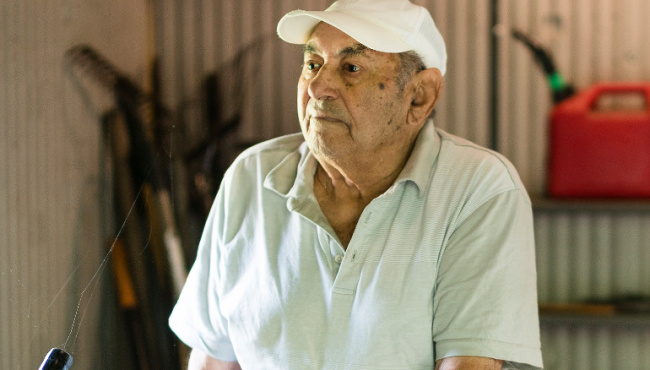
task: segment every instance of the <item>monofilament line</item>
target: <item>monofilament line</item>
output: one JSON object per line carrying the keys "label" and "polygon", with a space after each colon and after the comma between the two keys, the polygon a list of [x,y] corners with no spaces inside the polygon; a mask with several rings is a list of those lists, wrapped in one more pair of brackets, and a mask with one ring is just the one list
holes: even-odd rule
{"label": "monofilament line", "polygon": [[[127,221],[137,202],[144,187],[144,183],[140,188],[126,216],[124,221],[117,234],[110,248],[102,262],[97,270],[89,282],[83,290],[80,295],[79,300],[73,320],[71,330],[63,346],[64,351],[74,330],[75,325],[80,306],[83,298],[84,294],[103,268],[107,262],[109,257],[113,250],[115,245],[125,226]],[[78,336],[78,329],[77,334]]]}

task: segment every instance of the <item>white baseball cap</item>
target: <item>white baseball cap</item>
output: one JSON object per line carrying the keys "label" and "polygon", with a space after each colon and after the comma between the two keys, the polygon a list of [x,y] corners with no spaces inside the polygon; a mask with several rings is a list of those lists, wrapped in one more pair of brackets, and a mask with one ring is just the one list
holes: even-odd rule
{"label": "white baseball cap", "polygon": [[340,0],[335,2],[324,11],[315,11],[295,10],[288,13],[278,23],[277,30],[279,37],[287,42],[297,44],[305,44],[308,40],[317,24],[323,21],[337,28],[367,47],[381,52],[398,53],[409,51],[415,51],[421,58],[426,68],[438,68],[444,76],[446,69],[447,55],[444,41],[429,12],[426,8],[413,4],[407,0]]}

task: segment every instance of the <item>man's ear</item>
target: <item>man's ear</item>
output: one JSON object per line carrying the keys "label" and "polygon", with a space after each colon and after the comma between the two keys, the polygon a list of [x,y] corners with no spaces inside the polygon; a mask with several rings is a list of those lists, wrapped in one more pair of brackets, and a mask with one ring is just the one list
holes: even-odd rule
{"label": "man's ear", "polygon": [[443,85],[443,79],[439,69],[435,68],[431,68],[418,72],[414,77],[414,90],[408,114],[407,123],[413,125],[422,125],[432,111],[441,94]]}

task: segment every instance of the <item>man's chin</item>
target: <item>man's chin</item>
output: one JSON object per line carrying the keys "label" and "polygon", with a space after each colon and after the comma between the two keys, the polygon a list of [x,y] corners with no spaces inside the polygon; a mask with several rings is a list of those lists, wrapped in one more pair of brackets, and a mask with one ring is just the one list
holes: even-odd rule
{"label": "man's chin", "polygon": [[306,140],[309,147],[312,152],[319,161],[323,160],[332,161],[344,157],[350,144],[348,145],[344,144],[350,140],[340,135],[333,135],[313,134],[308,136]]}

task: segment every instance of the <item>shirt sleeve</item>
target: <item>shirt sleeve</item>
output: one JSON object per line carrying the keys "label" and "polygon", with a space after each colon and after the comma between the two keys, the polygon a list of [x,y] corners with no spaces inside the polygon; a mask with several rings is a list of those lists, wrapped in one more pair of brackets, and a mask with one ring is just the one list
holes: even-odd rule
{"label": "shirt sleeve", "polygon": [[433,338],[435,348],[435,360],[453,356],[474,356],[489,357],[504,360],[504,369],[537,369],[542,367],[540,344],[532,209],[526,191],[515,189],[500,193],[482,204],[468,216],[454,231],[441,257],[434,300]]}
{"label": "shirt sleeve", "polygon": [[219,360],[232,362],[237,361],[229,336],[227,321],[221,313],[219,297],[217,287],[217,278],[219,274],[219,247],[215,229],[215,219],[218,212],[218,202],[216,202],[208,218],[199,246],[196,260],[191,270],[178,300],[169,319],[169,325],[176,335],[187,345],[200,350]]}

